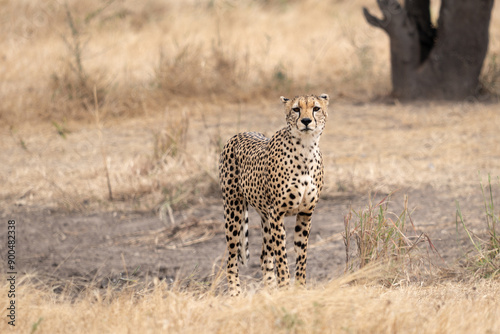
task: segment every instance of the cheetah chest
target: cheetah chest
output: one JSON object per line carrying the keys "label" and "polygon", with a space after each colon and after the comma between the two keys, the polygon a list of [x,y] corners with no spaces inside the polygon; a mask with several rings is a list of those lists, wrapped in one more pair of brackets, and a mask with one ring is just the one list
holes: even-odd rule
{"label": "cheetah chest", "polygon": [[284,201],[283,206],[287,205],[285,215],[295,215],[301,212],[311,212],[314,208],[319,198],[320,178],[322,167],[320,159],[320,155],[317,150],[312,152],[304,152],[299,155],[299,159],[294,162],[289,168],[288,176],[284,186],[282,200]]}
{"label": "cheetah chest", "polygon": [[289,187],[290,191],[285,194],[286,199],[287,209],[285,213],[286,216],[295,215],[301,212],[308,212],[312,210],[315,206],[318,198],[318,188],[313,177],[310,175],[300,175],[297,180],[291,182]]}

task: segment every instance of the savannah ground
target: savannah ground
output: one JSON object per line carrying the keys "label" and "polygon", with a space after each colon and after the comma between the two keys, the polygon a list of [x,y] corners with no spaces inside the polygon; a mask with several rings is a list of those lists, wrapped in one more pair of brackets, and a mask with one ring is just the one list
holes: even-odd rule
{"label": "savannah ground", "polygon": [[[386,97],[390,91],[390,74],[387,36],[364,23],[360,7],[376,8],[374,1],[284,1],[274,4],[265,1],[105,2],[87,0],[65,4],[55,1],[3,1],[1,5],[0,74],[1,218],[4,223],[15,218],[18,280],[16,287],[17,320],[14,330],[2,316],[0,331],[45,332],[236,332],[367,332],[492,333],[500,331],[499,278],[481,278],[466,259],[478,255],[464,228],[457,229],[457,200],[469,230],[486,241],[485,205],[480,186],[491,174],[494,200],[500,198],[499,94],[500,10],[493,8],[490,44],[481,79],[490,97],[457,102],[420,102],[403,105]],[[308,289],[269,291],[260,286],[258,218],[250,212],[250,264],[241,270],[245,293],[241,298],[227,298],[223,273],[225,250],[221,200],[217,180],[217,156],[227,138],[239,131],[259,131],[269,136],[285,124],[279,96],[326,92],[331,95],[330,117],[320,143],[325,163],[326,186],[313,220],[308,258]],[[422,245],[424,259],[433,263],[417,268],[407,267],[394,271],[380,265],[345,275],[344,218],[352,209],[358,212],[393,192],[387,215],[395,222],[402,211],[406,193],[416,234],[426,232],[439,254]],[[1,278],[7,277],[7,251],[4,241],[1,254]],[[5,311],[9,302],[6,284],[0,306]],[[293,264],[292,237],[288,237],[288,250]],[[287,231],[293,230],[293,220],[287,220]]]}

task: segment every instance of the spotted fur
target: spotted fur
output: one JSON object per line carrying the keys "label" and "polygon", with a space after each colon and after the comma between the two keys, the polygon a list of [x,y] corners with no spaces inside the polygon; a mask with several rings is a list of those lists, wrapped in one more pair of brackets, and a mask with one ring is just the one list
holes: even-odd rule
{"label": "spotted fur", "polygon": [[287,126],[275,133],[270,139],[259,133],[240,133],[232,137],[226,144],[220,157],[219,176],[224,203],[225,231],[228,251],[227,278],[231,295],[238,295],[241,291],[238,269],[238,257],[244,265],[249,257],[248,246],[248,205],[253,206],[260,215],[263,240],[260,262],[264,280],[269,286],[275,283],[275,262],[278,285],[283,286],[290,284],[290,276],[287,258],[284,216],[296,215],[296,222],[294,240],[294,249],[297,253],[295,278],[298,283],[305,284],[307,247],[312,215],[323,187],[323,163],[318,144],[327,119],[328,94],[299,96],[292,99],[281,97],[284,106]]}

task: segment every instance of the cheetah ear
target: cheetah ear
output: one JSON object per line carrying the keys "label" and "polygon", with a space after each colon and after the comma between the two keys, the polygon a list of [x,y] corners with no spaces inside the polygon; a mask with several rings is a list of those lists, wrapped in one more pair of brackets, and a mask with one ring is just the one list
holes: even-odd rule
{"label": "cheetah ear", "polygon": [[319,95],[319,99],[324,100],[325,106],[328,106],[329,104],[329,98],[328,94],[322,93],[324,94]]}
{"label": "cheetah ear", "polygon": [[287,98],[286,98],[282,96],[280,98],[283,103],[286,103],[291,100]]}

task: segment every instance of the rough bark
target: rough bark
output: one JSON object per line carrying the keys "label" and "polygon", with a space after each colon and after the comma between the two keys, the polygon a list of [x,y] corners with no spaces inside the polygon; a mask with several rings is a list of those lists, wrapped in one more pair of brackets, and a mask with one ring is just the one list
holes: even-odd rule
{"label": "rough bark", "polygon": [[464,99],[474,96],[478,93],[480,71],[487,51],[489,37],[488,32],[491,13],[494,0],[442,0],[437,28],[433,27],[430,18],[430,0],[405,0],[403,8],[397,0],[376,0],[383,15],[381,19],[374,16],[365,8],[363,9],[366,20],[371,25],[382,29],[388,34],[390,41],[393,96],[400,99],[434,98],[439,99]]}

